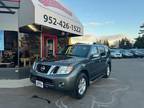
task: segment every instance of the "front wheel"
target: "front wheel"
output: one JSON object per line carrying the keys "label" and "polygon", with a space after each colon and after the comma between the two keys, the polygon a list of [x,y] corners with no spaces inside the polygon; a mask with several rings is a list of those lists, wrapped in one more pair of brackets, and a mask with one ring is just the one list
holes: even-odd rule
{"label": "front wheel", "polygon": [[77,79],[73,93],[74,98],[81,99],[85,94],[87,90],[88,84],[88,80],[87,76],[83,73],[79,75]]}

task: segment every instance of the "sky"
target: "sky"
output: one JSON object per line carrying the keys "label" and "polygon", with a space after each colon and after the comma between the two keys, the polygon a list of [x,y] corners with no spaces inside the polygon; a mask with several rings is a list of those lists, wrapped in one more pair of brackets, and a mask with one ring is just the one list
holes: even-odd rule
{"label": "sky", "polygon": [[106,36],[118,34],[122,34],[127,35],[133,38],[137,37],[140,28],[138,27],[144,23],[144,0],[60,0],[60,1],[72,10],[75,14],[80,20],[84,26],[84,34],[89,34],[97,36]]}

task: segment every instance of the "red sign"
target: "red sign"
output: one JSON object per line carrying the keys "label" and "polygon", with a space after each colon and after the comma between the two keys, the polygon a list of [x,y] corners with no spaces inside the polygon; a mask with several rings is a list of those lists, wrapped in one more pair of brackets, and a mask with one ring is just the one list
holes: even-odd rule
{"label": "red sign", "polygon": [[53,7],[59,9],[63,11],[69,15],[72,16],[72,12],[71,12],[63,6],[58,2],[55,0],[40,0],[38,1],[44,5],[44,6],[48,6]]}

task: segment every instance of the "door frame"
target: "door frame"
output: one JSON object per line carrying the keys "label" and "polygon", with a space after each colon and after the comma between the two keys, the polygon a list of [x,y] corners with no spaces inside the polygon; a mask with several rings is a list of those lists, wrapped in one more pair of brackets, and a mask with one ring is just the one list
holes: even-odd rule
{"label": "door frame", "polygon": [[41,51],[42,55],[42,58],[45,57],[45,46],[46,40],[51,39],[54,41],[54,55],[55,57],[58,51],[58,37],[55,35],[51,35],[48,33],[42,33],[42,53]]}

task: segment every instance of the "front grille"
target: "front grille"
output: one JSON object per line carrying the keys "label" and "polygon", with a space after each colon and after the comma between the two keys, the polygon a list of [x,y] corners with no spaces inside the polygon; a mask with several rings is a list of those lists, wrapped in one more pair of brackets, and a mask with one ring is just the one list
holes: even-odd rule
{"label": "front grille", "polygon": [[48,85],[54,86],[54,84],[53,80],[46,78],[41,77],[39,76],[31,75],[31,77],[30,78],[33,83],[35,83],[36,80],[42,81],[46,87]]}
{"label": "front grille", "polygon": [[37,66],[37,71],[41,73],[46,73],[50,70],[51,66],[39,64]]}

